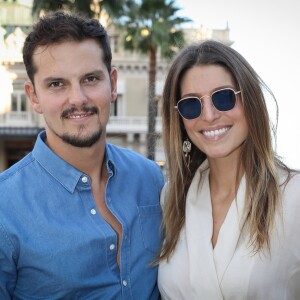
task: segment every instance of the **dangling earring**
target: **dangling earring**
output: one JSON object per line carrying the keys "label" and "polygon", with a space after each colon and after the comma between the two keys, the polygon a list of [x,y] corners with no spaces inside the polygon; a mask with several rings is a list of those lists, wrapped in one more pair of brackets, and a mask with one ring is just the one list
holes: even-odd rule
{"label": "dangling earring", "polygon": [[187,162],[187,166],[189,166],[190,162],[190,154],[189,154],[191,150],[191,145],[192,147],[191,143],[188,138],[183,142],[183,152]]}

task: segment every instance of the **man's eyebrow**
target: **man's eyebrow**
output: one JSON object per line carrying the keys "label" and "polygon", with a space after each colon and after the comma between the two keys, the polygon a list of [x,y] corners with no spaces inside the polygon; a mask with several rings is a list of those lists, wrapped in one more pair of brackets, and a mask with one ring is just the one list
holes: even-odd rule
{"label": "man's eyebrow", "polygon": [[[96,69],[94,70],[89,72],[83,75],[82,77],[90,76],[92,75],[103,76],[105,74],[103,70]],[[44,78],[43,81],[44,83],[48,83],[54,81],[62,81],[66,79],[62,77],[49,76],[49,77]]]}
{"label": "man's eyebrow", "polygon": [[47,78],[43,79],[43,82],[46,83],[52,82],[55,81],[61,81],[65,79],[61,77],[45,77]]}
{"label": "man's eyebrow", "polygon": [[95,75],[101,76],[104,75],[104,71],[102,70],[97,69],[95,70],[94,70],[85,74],[84,76]]}

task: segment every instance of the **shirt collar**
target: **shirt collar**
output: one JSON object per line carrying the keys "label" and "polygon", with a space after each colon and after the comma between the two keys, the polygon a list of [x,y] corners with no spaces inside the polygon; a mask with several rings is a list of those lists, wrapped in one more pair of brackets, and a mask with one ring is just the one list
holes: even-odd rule
{"label": "shirt collar", "polygon": [[38,162],[44,169],[47,172],[69,191],[71,193],[73,193],[79,180],[84,174],[65,161],[52,151],[45,143],[46,139],[46,131],[42,131],[38,136],[35,146],[33,150],[33,155]]}
{"label": "shirt collar", "polygon": [[[33,150],[33,155],[42,167],[54,178],[61,184],[71,193],[73,193],[81,177],[86,175],[68,163],[52,151],[45,143],[46,139],[46,132],[42,131],[38,136],[35,146]],[[106,143],[106,148],[105,155],[106,165],[108,172],[113,176],[116,172],[116,164],[112,145]]]}
{"label": "shirt collar", "polygon": [[107,143],[106,145],[105,154],[106,166],[109,173],[113,175],[115,174],[117,170],[116,165],[117,165],[116,160],[114,156],[113,146],[112,145]]}

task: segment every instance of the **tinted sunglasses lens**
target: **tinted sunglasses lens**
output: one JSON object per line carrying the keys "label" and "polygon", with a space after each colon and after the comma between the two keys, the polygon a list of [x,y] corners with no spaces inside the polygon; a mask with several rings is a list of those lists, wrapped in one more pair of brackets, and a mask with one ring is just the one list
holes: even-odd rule
{"label": "tinted sunglasses lens", "polygon": [[183,118],[188,119],[194,119],[200,116],[201,112],[201,104],[198,98],[196,98],[190,97],[192,98],[187,98],[179,101],[177,105],[178,106],[178,110]]}
{"label": "tinted sunglasses lens", "polygon": [[218,91],[213,94],[212,97],[212,101],[214,106],[220,111],[228,111],[234,108],[236,101],[236,96],[233,90],[227,89],[219,91]]}

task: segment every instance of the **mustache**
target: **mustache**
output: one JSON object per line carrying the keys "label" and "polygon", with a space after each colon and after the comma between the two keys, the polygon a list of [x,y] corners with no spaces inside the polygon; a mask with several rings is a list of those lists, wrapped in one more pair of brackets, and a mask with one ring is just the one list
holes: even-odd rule
{"label": "mustache", "polygon": [[70,108],[65,110],[61,113],[61,118],[64,118],[71,114],[76,113],[74,112],[78,112],[91,113],[98,114],[99,111],[97,107],[90,107],[84,106],[80,109],[73,107]]}

